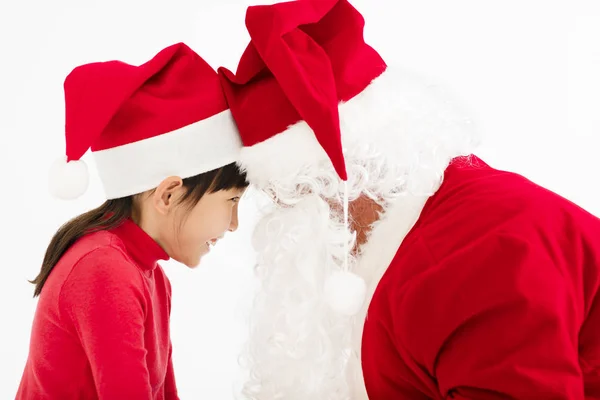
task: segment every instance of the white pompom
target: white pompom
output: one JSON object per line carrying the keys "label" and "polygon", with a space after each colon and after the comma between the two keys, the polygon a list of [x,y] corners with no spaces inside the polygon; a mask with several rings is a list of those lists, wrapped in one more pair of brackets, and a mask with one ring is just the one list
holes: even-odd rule
{"label": "white pompom", "polygon": [[358,313],[361,309],[365,300],[366,292],[366,283],[361,277],[353,273],[346,271],[335,271],[332,275],[328,277],[325,283],[325,293],[326,299],[331,308],[336,312],[348,316],[352,316]]}
{"label": "white pompom", "polygon": [[66,162],[66,158],[62,158],[55,161],[50,168],[49,173],[49,191],[54,197],[65,200],[70,200],[80,197],[87,189],[89,182],[89,177],[88,168],[85,162],[81,160]]}

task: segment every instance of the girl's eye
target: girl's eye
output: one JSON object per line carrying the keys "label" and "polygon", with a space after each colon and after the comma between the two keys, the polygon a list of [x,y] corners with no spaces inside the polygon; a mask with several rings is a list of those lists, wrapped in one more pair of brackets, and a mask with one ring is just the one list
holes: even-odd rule
{"label": "girl's eye", "polygon": [[233,197],[235,198],[231,198],[230,200],[235,203],[237,203],[240,199],[240,197]]}

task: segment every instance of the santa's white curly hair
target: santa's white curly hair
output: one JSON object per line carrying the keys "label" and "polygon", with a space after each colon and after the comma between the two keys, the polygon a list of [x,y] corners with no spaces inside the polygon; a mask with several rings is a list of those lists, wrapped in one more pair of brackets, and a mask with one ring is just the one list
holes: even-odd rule
{"label": "santa's white curly hair", "polygon": [[[347,258],[349,268],[369,283],[368,265],[358,265],[363,252],[348,252],[353,246],[354,234],[344,225],[341,203],[346,189],[306,122],[299,122],[280,134],[243,151],[240,163],[252,184],[269,195],[274,200],[272,208],[259,221],[253,235],[253,243],[258,255],[256,271],[260,283],[251,308],[251,332],[241,360],[249,375],[242,391],[244,398],[266,400],[333,400],[358,398],[352,389],[356,382],[350,382],[348,370],[360,371],[358,351],[352,333],[355,325],[364,323],[364,315],[349,316],[331,309],[325,284],[328,277],[340,269]],[[473,121],[465,117],[461,106],[438,87],[409,71],[390,66],[359,95],[339,107],[344,155],[348,174],[347,193],[350,202],[365,195],[381,206],[383,219],[387,209],[400,197],[414,195],[431,195],[441,184],[444,170],[453,157],[470,154],[478,142]]]}

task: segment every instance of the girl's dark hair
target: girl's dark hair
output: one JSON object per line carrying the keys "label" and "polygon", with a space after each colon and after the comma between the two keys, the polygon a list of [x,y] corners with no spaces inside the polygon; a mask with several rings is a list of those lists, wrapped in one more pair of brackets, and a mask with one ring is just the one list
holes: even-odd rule
{"label": "girl's dark hair", "polygon": [[[54,267],[67,250],[83,235],[101,230],[108,230],[116,227],[133,214],[133,195],[107,201],[99,207],[74,218],[60,227],[51,240],[44,257],[40,272],[35,279],[29,282],[35,285],[34,297],[39,295],[49,275]],[[187,189],[180,201],[193,208],[206,193],[211,193],[235,188],[242,189],[248,186],[245,173],[241,172],[235,163],[211,171],[183,179],[183,186]]]}

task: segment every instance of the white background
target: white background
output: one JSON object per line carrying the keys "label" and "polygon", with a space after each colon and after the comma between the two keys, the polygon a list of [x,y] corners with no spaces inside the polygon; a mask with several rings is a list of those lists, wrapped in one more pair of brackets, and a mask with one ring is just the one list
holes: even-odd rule
{"label": "white background", "polygon": [[[366,16],[366,39],[387,59],[442,80],[470,106],[487,139],[479,154],[493,166],[519,172],[600,216],[600,190],[598,186],[600,127],[600,5],[599,1],[549,0],[518,0],[492,1],[470,0],[354,0],[353,4]],[[118,59],[134,64],[143,63],[163,47],[178,41],[185,41],[215,67],[222,65],[234,69],[248,39],[243,23],[246,5],[256,2],[236,0],[103,1],[63,0],[3,1],[0,7],[0,185],[2,272],[0,279],[0,399],[14,398],[28,351],[29,332],[36,302],[32,298],[33,286],[26,281],[36,276],[49,239],[62,222],[103,202],[103,194],[90,157],[85,158],[92,167],[91,189],[81,200],[66,203],[51,199],[47,193],[46,175],[49,164],[64,152],[63,126],[64,120],[63,79],[74,66],[85,62]],[[172,319],[175,369],[182,399],[232,399],[238,370],[236,356],[245,335],[243,313],[254,261],[249,239],[258,208],[250,195],[241,205],[241,228],[215,249],[195,271],[172,262],[164,266],[172,281],[174,296]]]}

